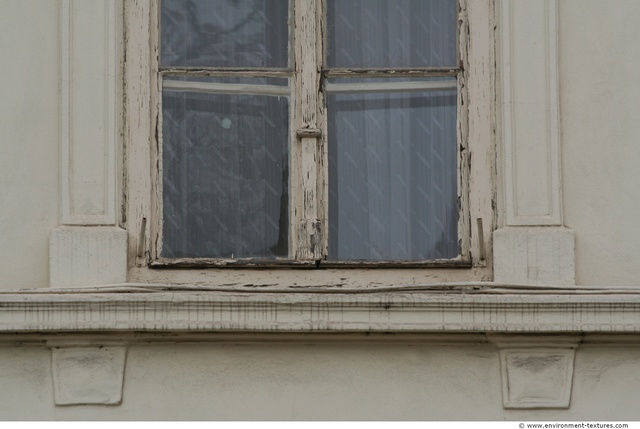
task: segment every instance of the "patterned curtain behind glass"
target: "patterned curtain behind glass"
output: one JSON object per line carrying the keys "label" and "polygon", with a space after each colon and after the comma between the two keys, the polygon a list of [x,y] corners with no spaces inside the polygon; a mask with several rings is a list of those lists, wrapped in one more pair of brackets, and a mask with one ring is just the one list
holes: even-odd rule
{"label": "patterned curtain behind glass", "polygon": [[[163,220],[162,257],[233,258],[263,258],[284,257],[288,256],[289,206],[289,101],[287,96],[221,93],[211,89],[213,85],[245,84],[268,87],[288,85],[288,79],[237,77],[200,77],[183,73],[182,77],[164,77],[162,130]],[[288,0],[163,0],[161,18],[161,68],[205,67],[212,68],[286,68],[288,64]],[[189,83],[192,87],[188,91],[167,84]]]}
{"label": "patterned curtain behind glass", "polygon": [[[328,95],[329,153],[329,258],[336,260],[421,260],[453,258],[459,254],[457,228],[457,129],[456,124],[457,98],[455,90],[433,92],[337,93]],[[327,4],[328,66],[336,68],[418,68],[456,66],[457,2],[437,0],[329,0]],[[407,79],[351,79],[332,79],[334,84],[399,82]],[[448,79],[456,81],[452,78],[425,78],[421,81]]]}

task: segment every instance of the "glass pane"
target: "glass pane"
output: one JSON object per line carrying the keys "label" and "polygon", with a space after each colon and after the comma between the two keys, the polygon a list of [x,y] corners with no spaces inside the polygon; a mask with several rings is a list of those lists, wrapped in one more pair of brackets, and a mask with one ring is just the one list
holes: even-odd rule
{"label": "glass pane", "polygon": [[372,68],[427,67],[456,66],[457,48],[457,0],[327,0],[327,37],[328,41],[327,60],[328,67],[347,68]]}
{"label": "glass pane", "polygon": [[[329,188],[329,260],[396,260],[411,261],[454,258],[459,255],[457,225],[457,149],[456,124],[457,98],[454,78],[411,79],[409,83],[422,82],[428,89],[414,89],[382,93],[380,87],[386,82],[398,83],[409,79],[367,79],[376,91],[367,93],[357,84],[354,93],[347,90],[353,79],[330,79],[328,84],[335,84],[336,90],[328,92]],[[438,84],[452,89],[436,89]]]}
{"label": "glass pane", "polygon": [[[172,89],[168,82],[163,92],[162,142],[163,208],[163,257],[258,258],[286,257],[288,253],[289,206],[288,201],[289,151],[288,139],[289,105],[288,97],[280,96],[245,94],[219,94],[206,85],[218,83],[216,79],[197,78],[193,82],[204,82],[202,91],[192,88],[188,91]],[[267,79],[254,78],[252,84],[263,85]]]}
{"label": "glass pane", "polygon": [[289,9],[288,0],[163,0],[161,12],[161,58],[160,62],[162,67],[236,67],[259,68],[286,68],[288,64],[288,21]]}

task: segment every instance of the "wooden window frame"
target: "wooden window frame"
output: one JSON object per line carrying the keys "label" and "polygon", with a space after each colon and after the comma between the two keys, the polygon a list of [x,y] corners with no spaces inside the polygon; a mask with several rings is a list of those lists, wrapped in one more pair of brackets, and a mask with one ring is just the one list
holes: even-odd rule
{"label": "wooden window frame", "polygon": [[[242,70],[198,70],[189,73],[219,76],[288,76],[291,80],[291,131],[290,260],[209,259],[164,259],[159,257],[160,241],[161,192],[160,175],[161,138],[160,75],[173,72],[159,70],[159,2],[155,0],[135,0],[124,4],[125,30],[125,138],[123,223],[129,233],[129,270],[131,279],[142,281],[158,279],[157,271],[163,271],[162,279],[191,279],[193,275],[177,274],[183,266],[199,269],[201,274],[223,267],[269,268],[288,267],[324,268],[329,271],[351,274],[372,268],[383,268],[393,271],[403,267],[401,278],[421,276],[467,280],[489,279],[491,275],[491,232],[494,228],[495,175],[493,69],[493,0],[474,2],[458,0],[459,67],[446,69],[352,70],[334,69],[324,73],[320,68],[323,58],[323,0],[293,0],[294,31],[292,36],[295,59],[294,71],[257,72]],[[355,74],[369,77],[398,76],[456,76],[458,84],[458,187],[460,256],[450,260],[383,262],[320,261],[327,252],[327,234],[318,242],[318,232],[327,231],[326,197],[327,193],[327,126],[325,118],[322,84],[324,78]],[[480,50],[474,50],[476,43],[469,31],[477,26],[481,31]]]}

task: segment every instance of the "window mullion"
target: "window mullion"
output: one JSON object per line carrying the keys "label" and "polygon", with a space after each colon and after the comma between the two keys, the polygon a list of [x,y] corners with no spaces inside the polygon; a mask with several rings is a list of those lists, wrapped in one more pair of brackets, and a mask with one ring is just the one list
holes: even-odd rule
{"label": "window mullion", "polygon": [[292,180],[294,218],[293,244],[296,260],[320,260],[322,255],[322,241],[320,217],[321,207],[318,200],[319,164],[322,154],[319,150],[319,143],[321,136],[318,117],[318,91],[320,78],[318,56],[318,34],[317,5],[315,0],[296,0],[294,10],[295,70],[294,107],[292,161],[294,174]]}

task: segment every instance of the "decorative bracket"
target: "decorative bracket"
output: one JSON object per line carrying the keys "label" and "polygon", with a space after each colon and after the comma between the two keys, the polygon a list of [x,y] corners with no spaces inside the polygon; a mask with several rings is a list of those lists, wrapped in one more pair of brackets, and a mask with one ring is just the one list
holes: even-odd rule
{"label": "decorative bracket", "polygon": [[61,344],[49,342],[52,353],[52,369],[55,405],[82,405],[91,404],[116,405],[121,403],[126,353],[126,347],[122,345]]}
{"label": "decorative bracket", "polygon": [[557,337],[553,336],[499,335],[489,336],[499,349],[502,381],[503,401],[504,408],[522,409],[535,408],[569,408],[571,395],[575,354],[576,349],[580,341],[580,337],[574,336],[565,336]]}

